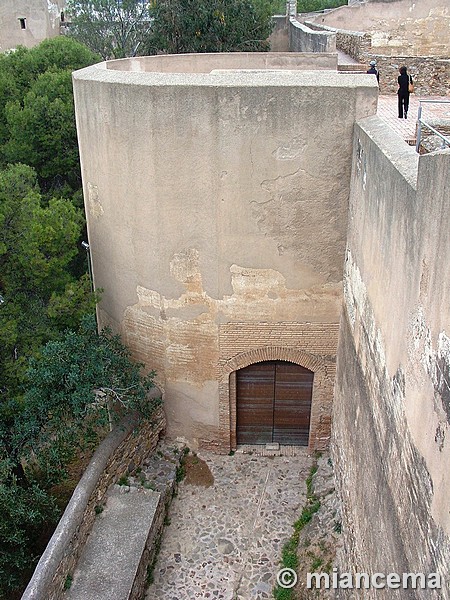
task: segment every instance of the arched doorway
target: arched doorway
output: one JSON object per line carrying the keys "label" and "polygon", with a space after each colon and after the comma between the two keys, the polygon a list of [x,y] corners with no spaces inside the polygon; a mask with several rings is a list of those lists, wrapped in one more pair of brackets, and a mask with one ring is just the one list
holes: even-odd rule
{"label": "arched doorway", "polygon": [[285,361],[272,360],[252,364],[236,372],[236,437],[237,444],[264,444],[277,442],[281,444],[308,446],[314,373],[300,365]]}

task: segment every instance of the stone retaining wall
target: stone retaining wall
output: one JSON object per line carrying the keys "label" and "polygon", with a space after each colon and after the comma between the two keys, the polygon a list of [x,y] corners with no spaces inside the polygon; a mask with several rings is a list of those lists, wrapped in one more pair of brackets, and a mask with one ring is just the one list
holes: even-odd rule
{"label": "stone retaining wall", "polygon": [[380,92],[383,94],[392,93],[396,93],[398,88],[397,79],[399,74],[398,70],[400,66],[406,65],[413,78],[415,87],[415,94],[423,96],[445,96],[450,94],[449,82],[450,80],[450,60],[433,56],[423,57],[384,56],[371,54],[367,60],[374,59],[377,61],[377,67],[380,72]]}
{"label": "stone retaining wall", "polygon": [[[419,151],[421,154],[441,149],[444,147],[449,149],[450,143],[450,119],[428,118],[426,116],[421,118],[427,123],[421,126],[420,137],[420,146]],[[433,131],[426,126],[428,125],[443,135],[448,139],[449,143],[445,144],[439,136],[435,135]],[[416,126],[416,140],[418,133],[418,123]]]}
{"label": "stone retaining wall", "polygon": [[[164,525],[164,521],[167,513],[167,505],[162,495],[156,510],[145,548],[138,566],[135,581],[128,600],[141,600],[144,596],[146,585],[148,566],[152,564],[158,551],[158,540],[160,539]],[[168,489],[172,490],[173,486]]]}
{"label": "stone retaining wall", "polygon": [[367,56],[369,56],[371,49],[371,37],[369,33],[336,30],[336,45],[338,49],[360,62],[367,62]]}
{"label": "stone retaining wall", "polygon": [[[376,60],[380,75],[380,94],[397,93],[397,80],[399,67],[403,65],[407,66],[415,81],[415,93],[424,96],[434,95],[441,96],[449,95],[450,67],[450,59],[438,56],[397,56],[377,54],[376,49],[372,47],[372,37],[370,33],[341,30],[309,21],[305,21],[306,27],[319,31],[336,33],[336,48],[363,64],[368,64],[372,60]],[[290,50],[296,50],[292,46]]]}
{"label": "stone retaining wall", "polygon": [[363,32],[341,30],[309,21],[305,21],[305,25],[309,28],[318,31],[323,31],[329,33],[334,33],[336,37],[336,48],[360,62],[365,62],[371,51],[371,35]]}
{"label": "stone retaining wall", "polygon": [[136,469],[147,455],[154,450],[165,427],[165,417],[163,411],[159,408],[151,422],[145,422],[136,430],[139,420],[138,415],[125,417],[99,446],[75,490],[57,527],[38,564],[28,586],[22,596],[22,600],[61,600],[67,575],[72,573],[96,517],[95,507],[103,504],[108,487],[122,475]]}

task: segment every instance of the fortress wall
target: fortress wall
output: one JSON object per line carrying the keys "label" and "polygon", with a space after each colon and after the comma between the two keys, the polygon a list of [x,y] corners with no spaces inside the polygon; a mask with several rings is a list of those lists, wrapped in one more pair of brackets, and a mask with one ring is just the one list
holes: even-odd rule
{"label": "fortress wall", "polygon": [[337,57],[334,53],[294,52],[286,51],[284,52],[261,52],[205,53],[149,56],[107,61],[99,64],[96,68],[132,72],[173,73],[210,73],[216,70],[271,70],[337,70]]}
{"label": "fortress wall", "polygon": [[[350,203],[348,240],[344,281],[344,310],[341,321],[335,390],[333,447],[339,489],[343,502],[343,527],[345,544],[342,569],[369,573],[440,572],[446,582],[442,590],[415,590],[414,599],[449,599],[450,515],[448,511],[450,456],[450,397],[449,388],[450,346],[449,290],[450,270],[449,191],[450,151],[442,151],[420,157],[393,133],[389,132],[376,116],[359,123],[355,132]],[[358,592],[358,598],[405,598],[405,590],[375,590]],[[352,594],[341,589],[339,598],[353,598]]]}
{"label": "fortress wall", "polygon": [[[306,20],[306,25],[312,29],[323,31],[334,32],[336,36],[336,47],[356,60],[368,66],[371,60],[376,60],[378,69],[380,73],[380,93],[385,94],[396,93],[398,88],[397,80],[400,66],[406,65],[415,82],[415,93],[426,96],[431,95],[445,96],[449,94],[448,82],[450,78],[450,59],[433,56],[416,56],[410,53],[412,49],[406,45],[400,48],[385,47],[375,44],[373,34],[352,31],[338,30]],[[403,55],[397,54],[400,49]]]}
{"label": "fortress wall", "polygon": [[[33,47],[45,39],[56,36],[60,34],[60,15],[65,5],[65,0],[3,0],[0,4],[0,51],[4,51],[18,46]],[[25,19],[26,28],[22,29],[19,19]]]}
{"label": "fortress wall", "polygon": [[271,34],[269,38],[271,52],[289,52],[289,21],[287,15],[274,15],[273,20],[274,26]]}
{"label": "fortress wall", "polygon": [[311,18],[314,22],[340,30],[366,32],[371,34],[374,52],[380,54],[423,56],[435,55],[443,57],[448,56],[448,34],[450,22],[450,6],[446,0],[400,0],[393,2],[371,2],[350,6],[345,5],[315,16]]}
{"label": "fortress wall", "polygon": [[414,78],[415,93],[420,96],[446,96],[450,95],[449,85],[450,77],[450,58],[444,59],[427,56],[403,56],[381,55],[377,53],[378,49],[373,49],[367,57],[366,64],[373,58],[377,60],[377,68],[380,72],[380,93],[385,94],[396,94],[398,87],[399,66],[407,65],[408,72]]}
{"label": "fortress wall", "polygon": [[[284,71],[174,74],[118,71],[94,66],[74,74],[76,110],[88,226],[95,285],[104,289],[99,314],[101,324],[110,323],[123,334],[135,357],[157,372],[157,381],[164,391],[169,436],[186,436],[192,446],[209,446],[224,452],[230,449],[231,360],[237,369],[251,362],[301,355],[320,370],[313,394],[312,448],[325,443],[330,434],[330,404],[333,393],[334,367],[342,299],[341,287],[346,237],[353,127],[355,120],[375,113],[377,89],[370,75],[341,77],[337,72]],[[327,414],[316,405],[323,401]]]}
{"label": "fortress wall", "polygon": [[299,22],[294,18],[291,17],[289,31],[289,46],[292,51],[297,52],[314,52],[319,53],[324,52],[328,53],[332,52],[336,52],[336,33],[329,31],[316,31]]}

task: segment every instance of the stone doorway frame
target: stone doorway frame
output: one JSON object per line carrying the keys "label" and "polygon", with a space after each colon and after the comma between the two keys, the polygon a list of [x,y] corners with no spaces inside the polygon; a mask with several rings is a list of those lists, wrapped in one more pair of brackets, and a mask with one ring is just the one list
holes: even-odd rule
{"label": "stone doorway frame", "polygon": [[243,352],[226,361],[222,368],[219,384],[219,428],[222,440],[223,449],[228,452],[236,449],[236,408],[237,404],[236,391],[236,371],[255,363],[270,360],[281,360],[297,364],[308,369],[314,373],[308,451],[322,450],[328,447],[331,431],[331,413],[335,368],[335,364],[319,356],[295,348],[270,346],[270,347],[258,348]]}

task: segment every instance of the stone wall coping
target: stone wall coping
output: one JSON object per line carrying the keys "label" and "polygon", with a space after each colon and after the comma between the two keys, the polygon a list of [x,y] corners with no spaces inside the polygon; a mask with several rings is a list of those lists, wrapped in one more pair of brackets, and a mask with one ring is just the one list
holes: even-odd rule
{"label": "stone wall coping", "polygon": [[191,89],[197,87],[211,87],[216,89],[235,88],[267,88],[271,87],[290,88],[346,88],[355,89],[372,88],[376,86],[370,75],[366,78],[360,74],[349,75],[344,78],[336,70],[336,53],[315,53],[316,58],[330,57],[329,66],[323,70],[267,69],[235,69],[221,69],[211,73],[176,73],[125,71],[109,69],[96,65],[74,72],[73,76],[74,82],[89,81],[95,81],[101,84],[153,87],[183,87]]}
{"label": "stone wall coping", "polygon": [[450,59],[446,57],[442,57],[434,55],[391,55],[376,53],[372,54],[378,59],[383,59],[392,61],[394,60],[398,60],[402,62],[406,62],[414,60],[427,61],[441,62],[446,63],[450,63]]}
{"label": "stone wall coping", "polygon": [[305,21],[304,24],[309,27],[315,27],[334,34],[339,33],[345,34],[362,37],[366,36],[371,37],[371,32],[366,32],[347,30],[333,27],[314,22],[315,21]]}
{"label": "stone wall coping", "polygon": [[372,140],[410,186],[413,190],[417,190],[418,167],[420,158],[414,147],[407,145],[395,131],[387,128],[382,120],[377,116],[373,116],[360,120],[355,125],[355,136],[358,136],[359,131],[363,132]]}
{"label": "stone wall coping", "polygon": [[37,565],[33,575],[23,595],[21,600],[44,600],[46,596],[46,591],[51,584],[56,570],[63,558],[69,550],[73,536],[83,519],[88,502],[113,453],[132,431],[139,421],[137,413],[125,416],[100,444],[76,487],[66,508],[48,544]]}
{"label": "stone wall coping", "polygon": [[326,31],[320,31],[310,28],[309,25],[314,23],[308,22],[302,23],[297,20],[293,17],[291,17],[290,22],[292,26],[301,30],[309,34],[320,36],[327,36],[331,38],[336,35],[336,31],[328,27]]}
{"label": "stone wall coping", "polygon": [[212,70],[223,69],[278,69],[307,70],[309,65],[323,62],[323,57],[318,57],[317,53],[311,52],[295,53],[287,51],[280,52],[242,52],[220,53],[205,53],[149,56],[136,57],[106,61],[92,66],[99,69],[138,72],[193,75],[197,74],[208,75]]}

